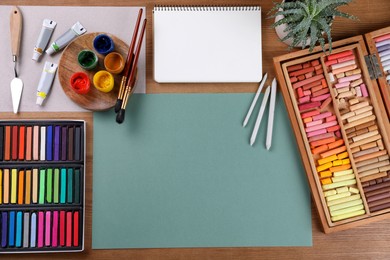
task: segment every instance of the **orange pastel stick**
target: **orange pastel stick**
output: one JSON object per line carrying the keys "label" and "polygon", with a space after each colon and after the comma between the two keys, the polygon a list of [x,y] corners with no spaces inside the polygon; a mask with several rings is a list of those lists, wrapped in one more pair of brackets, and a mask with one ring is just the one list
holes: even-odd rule
{"label": "orange pastel stick", "polygon": [[22,169],[20,172],[19,170],[18,182],[19,180],[18,191],[18,204],[23,204],[23,199],[24,195],[23,197],[24,189],[24,172]]}
{"label": "orange pastel stick", "polygon": [[335,60],[342,57],[348,56],[353,54],[352,50],[348,50],[346,51],[345,51],[338,53],[330,55],[326,58],[329,60]]}
{"label": "orange pastel stick", "polygon": [[320,178],[323,178],[332,177],[332,172],[328,170],[329,171],[325,171],[319,172]]}
{"label": "orange pastel stick", "polygon": [[339,147],[328,151],[321,154],[320,153],[321,158],[325,158],[332,155],[344,152],[347,150],[345,145],[340,147]]}
{"label": "orange pastel stick", "polygon": [[355,65],[351,65],[343,67],[338,69],[332,70],[333,75],[337,75],[337,74],[352,70],[357,68],[357,67],[356,63]]}
{"label": "orange pastel stick", "polygon": [[350,164],[347,164],[343,165],[334,167],[330,167],[329,170],[329,171],[333,172],[337,172],[347,170],[351,168],[351,165]]}
{"label": "orange pastel stick", "polygon": [[329,184],[333,183],[332,182],[331,178],[327,178],[325,179],[321,179],[321,181],[322,185]]}
{"label": "orange pastel stick", "polygon": [[330,127],[326,128],[327,132],[334,132],[340,129],[340,126],[338,125],[337,125]]}
{"label": "orange pastel stick", "polygon": [[332,143],[328,144],[329,149],[333,149],[340,146],[344,144],[344,143],[343,139],[340,139]]}
{"label": "orange pastel stick", "polygon": [[312,149],[312,154],[318,154],[326,151],[329,150],[328,146],[326,145],[322,145],[316,148]]}
{"label": "orange pastel stick", "polygon": [[304,118],[303,121],[304,123],[308,123],[313,121],[312,117],[306,117],[308,118]]}
{"label": "orange pastel stick", "polygon": [[[336,138],[334,137],[330,137],[328,138],[312,142],[310,144],[312,147],[313,148],[318,146],[327,144],[335,142]],[[331,149],[333,148],[328,147]]]}

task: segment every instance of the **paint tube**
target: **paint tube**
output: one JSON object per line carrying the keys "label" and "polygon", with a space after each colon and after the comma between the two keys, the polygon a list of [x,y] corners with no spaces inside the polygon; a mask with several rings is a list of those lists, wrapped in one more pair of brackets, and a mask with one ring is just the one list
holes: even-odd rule
{"label": "paint tube", "polygon": [[87,31],[80,22],[76,22],[72,27],[61,36],[53,42],[50,46],[46,51],[46,53],[50,55],[59,51],[66,46],[73,40]]}
{"label": "paint tube", "polygon": [[38,61],[39,57],[41,56],[47,45],[48,44],[55,27],[57,23],[56,22],[49,19],[44,19],[43,22],[42,28],[39,35],[37,42],[34,48],[34,51],[32,59],[36,61]]}
{"label": "paint tube", "polygon": [[43,69],[39,83],[37,89],[37,97],[36,104],[41,106],[48,93],[54,80],[55,75],[58,65],[54,63],[48,62],[46,62]]}

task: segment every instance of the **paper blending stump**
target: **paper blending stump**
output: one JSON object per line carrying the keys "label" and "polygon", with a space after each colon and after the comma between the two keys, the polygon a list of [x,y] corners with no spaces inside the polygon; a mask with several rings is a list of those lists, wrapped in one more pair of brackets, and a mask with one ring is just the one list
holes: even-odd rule
{"label": "paper blending stump", "polygon": [[273,146],[269,152],[264,148],[266,124],[261,125],[257,143],[251,148],[248,141],[255,120],[251,119],[246,129],[241,124],[254,94],[156,94],[152,95],[133,95],[129,104],[124,125],[116,125],[113,111],[94,113],[93,208],[93,248],[154,248],[177,247],[229,247],[252,246],[311,246],[312,240],[310,197],[304,172],[281,96],[277,95]]}
{"label": "paper blending stump", "polygon": [[[107,32],[112,34],[123,40],[126,44],[130,43],[139,8],[142,7],[95,7],[91,6],[85,7],[76,6],[72,7],[68,6],[18,6],[23,16],[23,26],[21,47],[17,67],[18,75],[25,82],[20,105],[19,112],[36,112],[40,111],[49,112],[57,112],[66,111],[68,112],[87,111],[67,97],[61,87],[58,77],[56,77],[49,95],[44,102],[43,106],[36,105],[36,96],[37,88],[41,75],[45,61],[53,62],[58,64],[62,53],[58,53],[51,56],[44,54],[38,63],[32,60],[33,50],[42,27],[42,23],[45,18],[55,20],[57,24],[49,43],[50,44],[70,28],[77,21],[87,28],[87,33],[98,32]],[[10,39],[9,24],[9,18],[12,6],[0,6],[0,17],[5,18],[0,20],[0,33],[4,44],[0,44],[0,57],[3,57],[0,63],[0,77],[3,83],[2,94],[0,97],[0,112],[12,112],[12,102],[9,84],[14,76]],[[146,84],[145,75],[145,40],[141,49],[140,60],[138,64],[139,71],[138,75],[136,92],[141,93],[145,93]]]}

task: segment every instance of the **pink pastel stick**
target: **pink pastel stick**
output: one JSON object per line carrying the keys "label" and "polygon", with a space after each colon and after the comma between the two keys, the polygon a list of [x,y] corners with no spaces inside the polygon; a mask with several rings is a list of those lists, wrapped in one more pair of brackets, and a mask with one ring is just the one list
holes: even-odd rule
{"label": "pink pastel stick", "polygon": [[321,102],[316,101],[318,102],[313,102],[307,103],[300,105],[299,106],[299,110],[301,111],[310,109],[315,108],[317,108],[321,106]]}
{"label": "pink pastel stick", "polygon": [[322,124],[323,121],[321,120],[317,120],[315,121],[314,121],[306,123],[306,127],[309,127],[317,125]]}
{"label": "pink pastel stick", "polygon": [[66,215],[66,246],[68,247],[72,246],[72,212],[67,212]]}
{"label": "pink pastel stick", "polygon": [[322,73],[321,75],[317,75],[312,77],[298,82],[293,84],[294,85],[292,85],[294,89],[299,88],[297,87],[301,87],[305,85],[319,80],[325,77],[324,76]]}
{"label": "pink pastel stick", "polygon": [[334,115],[331,116],[326,118],[326,122],[336,121],[334,120],[336,120],[336,116]]}
{"label": "pink pastel stick", "polygon": [[385,35],[375,38],[375,42],[380,42],[385,40],[390,39],[390,34],[386,34],[388,35]]}
{"label": "pink pastel stick", "polygon": [[58,234],[58,211],[54,211],[53,214],[53,221],[52,238],[52,247],[57,247],[58,245],[58,238],[57,240]]}
{"label": "pink pastel stick", "polygon": [[339,88],[348,87],[350,85],[350,81],[346,81],[348,82],[344,82],[335,84],[335,88]]}
{"label": "pink pastel stick", "polygon": [[356,80],[361,78],[361,74],[357,74],[353,75],[341,78],[338,80],[339,82],[340,83],[352,81]]}
{"label": "pink pastel stick", "polygon": [[[338,138],[342,138],[340,137],[342,136],[340,131],[336,131],[335,134]],[[331,133],[330,132],[330,134],[331,134]]]}
{"label": "pink pastel stick", "polygon": [[321,114],[319,113],[321,112],[317,110],[313,110],[313,111],[306,112],[301,114],[302,119],[313,116]]}
{"label": "pink pastel stick", "polygon": [[311,100],[312,102],[325,100],[326,99],[331,96],[330,95],[328,92],[328,94],[324,94],[316,97],[311,98]]}
{"label": "pink pastel stick", "polygon": [[327,133],[326,129],[321,129],[319,130],[307,133],[307,137],[311,137],[316,136]]}
{"label": "pink pastel stick", "polygon": [[38,241],[37,246],[39,247],[43,247],[44,245],[44,216],[44,212],[40,211],[39,213],[38,211]]}
{"label": "pink pastel stick", "polygon": [[50,246],[51,243],[50,242],[51,234],[50,230],[51,226],[51,213],[52,212],[48,211],[46,213],[45,225],[46,223],[45,228],[45,246]]}
{"label": "pink pastel stick", "polygon": [[328,117],[332,115],[332,113],[330,112],[326,112],[313,116],[313,121],[314,121]]}
{"label": "pink pastel stick", "polygon": [[305,131],[307,132],[311,132],[316,131],[321,129],[325,129],[329,127],[337,125],[337,122],[335,121],[331,122],[330,122],[315,126],[306,128]]}
{"label": "pink pastel stick", "polygon": [[332,137],[334,137],[334,134],[332,133],[325,133],[323,134],[322,134],[310,137],[309,140],[309,142],[317,141],[320,140]]}
{"label": "pink pastel stick", "polygon": [[298,99],[299,104],[306,103],[310,101],[310,96],[305,96],[303,97]]}
{"label": "pink pastel stick", "polygon": [[304,90],[303,92],[304,96],[310,96],[311,95],[311,91],[309,90]]}
{"label": "pink pastel stick", "polygon": [[361,84],[360,86],[361,92],[363,97],[368,97],[368,92],[365,84]]}

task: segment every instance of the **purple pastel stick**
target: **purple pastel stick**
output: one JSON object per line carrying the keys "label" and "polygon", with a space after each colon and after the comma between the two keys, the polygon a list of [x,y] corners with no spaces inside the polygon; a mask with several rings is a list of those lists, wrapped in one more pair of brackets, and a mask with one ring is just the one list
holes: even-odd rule
{"label": "purple pastel stick", "polygon": [[390,49],[390,44],[386,44],[386,45],[381,46],[377,48],[377,51],[380,52],[384,51],[388,49]]}
{"label": "purple pastel stick", "polygon": [[64,161],[66,160],[67,151],[66,147],[67,149],[67,128],[65,125],[63,128],[62,126],[62,131],[61,148],[62,148],[61,151],[61,160]]}
{"label": "purple pastel stick", "polygon": [[55,126],[55,130],[54,143],[54,159],[55,161],[59,161],[60,147],[60,131],[61,127],[59,126]]}
{"label": "purple pastel stick", "polygon": [[8,221],[8,217],[7,212],[2,212],[2,219],[1,217],[2,227],[1,245],[4,249],[4,247],[7,247],[7,231]]}

